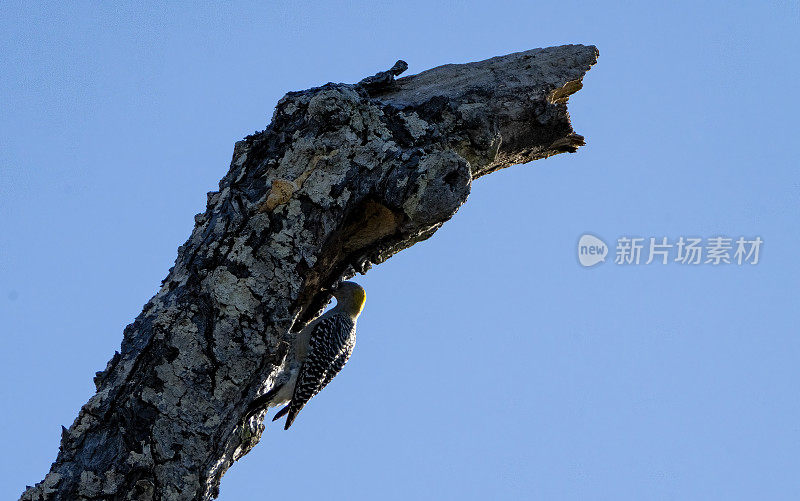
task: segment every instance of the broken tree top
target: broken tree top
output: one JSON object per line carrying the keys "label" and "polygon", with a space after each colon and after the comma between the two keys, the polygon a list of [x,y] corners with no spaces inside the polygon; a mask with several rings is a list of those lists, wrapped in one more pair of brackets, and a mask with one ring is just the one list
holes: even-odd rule
{"label": "broken tree top", "polygon": [[287,347],[295,334],[324,308],[331,296],[322,289],[386,260],[397,252],[432,236],[467,200],[474,179],[504,167],[578,149],[584,139],[572,130],[566,104],[599,54],[593,46],[569,45],[521,52],[473,63],[441,66],[412,76],[395,78],[408,67],[404,62],[355,84],[332,84],[288,94],[279,101],[269,127],[236,143],[230,168],[219,184],[219,190],[209,193],[205,212],[195,215],[195,226],[159,290],[125,331],[120,350],[95,378],[97,393],[84,405],[74,423],[63,432],[58,455],[45,479],[25,492],[22,499],[211,499],[217,495],[220,479],[230,465],[257,444],[262,431],[243,419],[253,398],[285,377],[294,360]]}

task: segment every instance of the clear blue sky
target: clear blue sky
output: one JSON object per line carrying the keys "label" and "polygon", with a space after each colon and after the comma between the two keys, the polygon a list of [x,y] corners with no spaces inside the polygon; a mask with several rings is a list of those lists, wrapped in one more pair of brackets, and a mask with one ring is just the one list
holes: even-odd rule
{"label": "clear blue sky", "polygon": [[[224,476],[220,499],[566,499],[753,499],[800,499],[799,301],[800,189],[797,155],[799,20],[797,1],[769,2],[354,2],[284,2],[150,5],[82,2],[80,7],[3,1],[0,12],[0,395],[6,411],[0,414],[0,499],[15,499],[27,485],[41,480],[57,453],[61,425],[69,425],[93,391],[92,378],[120,345],[122,330],[154,294],[217,182],[228,169],[234,142],[268,124],[275,103],[284,93],[333,81],[354,82],[405,58],[411,74],[443,63],[472,61],[530,48],[568,43],[597,44],[602,55],[569,105],[575,127],[589,142],[580,152],[514,167],[476,181],[468,204],[430,240],[405,251],[359,278],[368,294],[355,354],[342,374],[304,410],[289,433],[271,425],[257,448]],[[585,231],[612,243],[620,236],[760,236],[764,241],[759,264],[752,266],[615,265],[612,261],[586,269],[577,264],[576,242]]]}

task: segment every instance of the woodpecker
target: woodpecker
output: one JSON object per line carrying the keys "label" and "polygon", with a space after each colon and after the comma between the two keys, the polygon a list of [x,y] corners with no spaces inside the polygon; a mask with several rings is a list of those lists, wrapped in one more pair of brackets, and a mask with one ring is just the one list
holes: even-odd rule
{"label": "woodpecker", "polygon": [[287,415],[284,429],[288,430],[301,410],[311,398],[321,391],[342,369],[351,356],[356,341],[356,321],[364,307],[366,296],[364,289],[354,282],[345,281],[340,283],[332,292],[337,302],[336,306],[307,325],[295,338],[290,354],[295,361],[290,368],[290,376],[284,383],[280,383],[266,393],[256,398],[248,407],[245,417],[245,422],[266,407],[271,407],[289,403],[274,416],[273,421]]}

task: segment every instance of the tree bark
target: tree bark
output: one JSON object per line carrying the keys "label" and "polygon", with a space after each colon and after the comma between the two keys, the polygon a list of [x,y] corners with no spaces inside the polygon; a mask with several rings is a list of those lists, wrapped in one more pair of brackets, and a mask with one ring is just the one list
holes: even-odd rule
{"label": "tree bark", "polygon": [[157,499],[214,499],[225,470],[257,444],[264,426],[255,420],[242,422],[247,403],[285,375],[288,340],[323,309],[331,297],[320,290],[384,261],[397,252],[429,237],[467,201],[473,179],[508,166],[575,150],[585,142],[571,127],[566,105],[569,95],[580,89],[583,76],[596,61],[598,53],[594,46],[571,45],[516,53],[468,64],[445,65],[409,77],[394,79],[408,66],[400,60],[393,68],[355,84],[332,84],[288,94],[279,101],[269,127],[236,143],[230,169],[219,184],[219,191],[209,193],[206,211],[195,216],[196,226],[158,292],[125,330],[121,348],[95,379],[97,393],[84,405],[71,428],[63,430],[58,456],[44,480],[24,492],[22,500]]}

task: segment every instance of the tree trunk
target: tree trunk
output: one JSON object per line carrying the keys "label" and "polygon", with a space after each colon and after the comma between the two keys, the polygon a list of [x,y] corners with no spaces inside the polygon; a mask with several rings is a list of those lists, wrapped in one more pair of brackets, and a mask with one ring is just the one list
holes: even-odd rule
{"label": "tree trunk", "polygon": [[333,84],[288,94],[279,101],[268,129],[236,142],[230,169],[219,184],[219,191],[209,193],[206,211],[195,216],[196,226],[158,292],[125,330],[121,349],[95,378],[97,393],[84,405],[71,428],[63,430],[59,453],[45,479],[22,494],[22,500],[134,499],[214,499],[224,471],[257,444],[264,427],[258,421],[242,422],[247,403],[281,377],[286,364],[288,340],[323,309],[331,297],[320,290],[384,261],[397,252],[429,237],[467,201],[473,179],[508,166],[575,150],[585,142],[572,129],[565,103],[599,55],[594,46],[570,45],[517,53],[468,64],[441,66],[410,77],[395,79],[408,66],[400,60],[392,69],[354,84]]}

